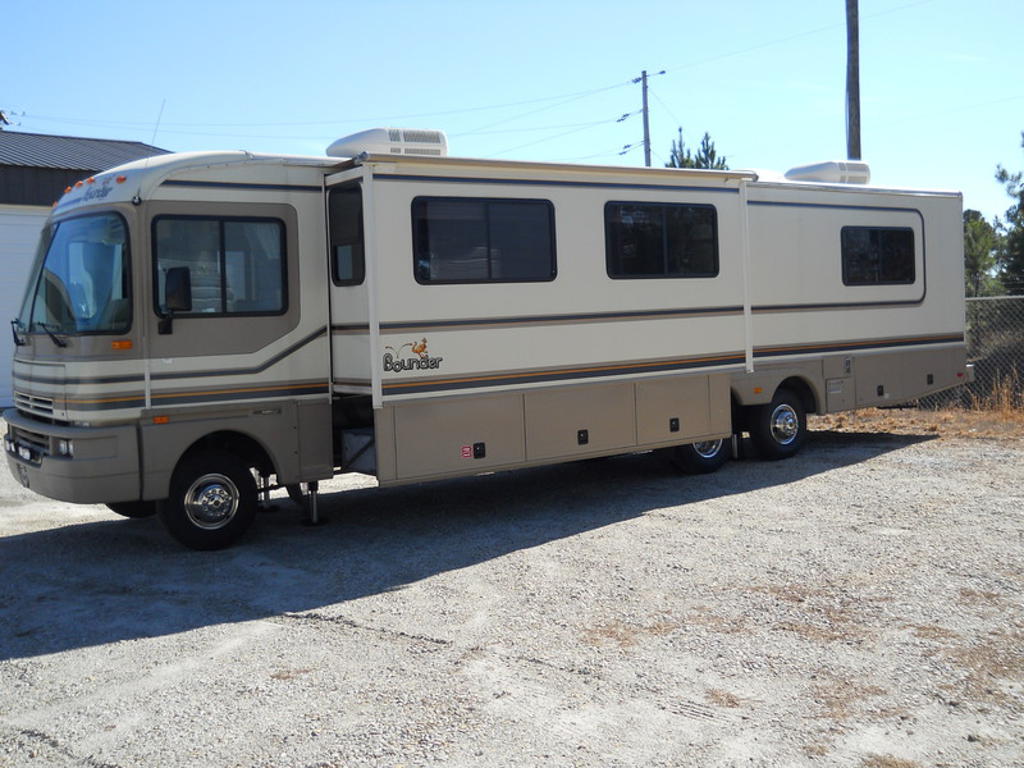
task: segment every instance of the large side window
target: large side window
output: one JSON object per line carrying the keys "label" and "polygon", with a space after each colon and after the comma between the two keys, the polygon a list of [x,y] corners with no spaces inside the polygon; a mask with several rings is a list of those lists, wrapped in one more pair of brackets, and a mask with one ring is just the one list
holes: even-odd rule
{"label": "large side window", "polygon": [[549,281],[555,279],[556,271],[553,204],[544,200],[445,198],[418,197],[412,203],[414,258],[414,273],[417,281],[424,284],[449,283],[514,282]]}
{"label": "large side window", "polygon": [[620,202],[608,202],[605,207],[606,266],[609,277],[618,279],[635,278],[681,278],[714,277],[719,271],[716,209],[712,205],[689,204],[663,204]]}
{"label": "large side window", "polygon": [[363,282],[365,275],[362,195],[360,186],[356,184],[332,189],[328,195],[330,240],[330,258],[332,278],[336,285],[357,285]]}
{"label": "large side window", "polygon": [[909,228],[893,228],[848,226],[841,229],[842,276],[844,284],[849,286],[860,285],[911,284],[915,282],[915,255],[913,230]]}
{"label": "large side window", "polygon": [[155,219],[153,227],[156,304],[159,314],[165,312],[165,284],[168,271],[175,268],[187,268],[191,287],[192,308],[190,312],[178,312],[177,316],[200,315],[251,315],[284,313],[287,307],[284,223],[277,219],[164,216]]}

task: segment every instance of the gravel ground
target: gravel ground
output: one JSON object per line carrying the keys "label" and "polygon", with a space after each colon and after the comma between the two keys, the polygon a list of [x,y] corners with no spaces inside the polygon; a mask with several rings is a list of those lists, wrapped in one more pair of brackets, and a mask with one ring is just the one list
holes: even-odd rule
{"label": "gravel ground", "polygon": [[782,463],[732,462],[714,476],[681,477],[657,456],[633,456],[382,491],[354,475],[333,481],[320,506],[329,523],[309,529],[286,498],[263,515],[240,547],[220,553],[195,553],[176,546],[154,520],[122,520],[101,507],[66,505],[35,497],[0,471],[0,766],[300,766],[868,766],[1024,766],[1024,441],[825,431],[813,433],[802,455]]}

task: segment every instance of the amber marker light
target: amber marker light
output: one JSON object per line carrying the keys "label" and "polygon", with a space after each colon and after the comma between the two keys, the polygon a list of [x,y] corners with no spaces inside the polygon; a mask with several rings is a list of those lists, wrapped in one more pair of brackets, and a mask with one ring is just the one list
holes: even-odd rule
{"label": "amber marker light", "polygon": [[89,177],[86,181],[87,184],[95,184],[96,180],[95,181],[95,177]]}
{"label": "amber marker light", "polygon": [[80,180],[75,183],[75,188],[80,188],[84,186],[84,182]]}
{"label": "amber marker light", "polygon": [[111,348],[114,350],[130,350],[133,346],[133,342],[130,340],[115,340],[111,342]]}
{"label": "amber marker light", "polygon": [[764,391],[762,387],[754,387],[752,391],[756,394],[760,394]]}
{"label": "amber marker light", "polygon": [[70,186],[69,186],[65,188],[64,194],[70,193],[72,191],[72,187]]}
{"label": "amber marker light", "polygon": [[127,179],[128,178],[124,175],[118,175],[115,180],[117,184],[119,184],[124,183]]}
{"label": "amber marker light", "polygon": [[165,424],[169,422],[169,416],[154,416],[151,421],[155,424]]}

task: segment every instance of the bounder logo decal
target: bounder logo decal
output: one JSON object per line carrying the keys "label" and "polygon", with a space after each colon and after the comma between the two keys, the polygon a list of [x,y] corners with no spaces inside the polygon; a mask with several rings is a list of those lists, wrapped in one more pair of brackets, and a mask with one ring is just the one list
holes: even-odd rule
{"label": "bounder logo decal", "polygon": [[[405,344],[396,349],[391,346],[385,346],[385,353],[383,357],[383,367],[385,372],[399,372],[409,370],[426,370],[439,368],[443,360],[443,357],[431,357],[427,350],[427,338],[422,338],[421,340]],[[403,357],[408,349],[411,356]]]}

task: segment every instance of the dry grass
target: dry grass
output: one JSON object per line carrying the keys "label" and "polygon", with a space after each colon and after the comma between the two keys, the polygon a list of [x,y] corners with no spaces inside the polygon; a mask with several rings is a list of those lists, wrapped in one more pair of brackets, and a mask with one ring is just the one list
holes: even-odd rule
{"label": "dry grass", "polygon": [[629,648],[636,645],[639,640],[644,637],[659,637],[667,635],[679,628],[679,623],[659,616],[656,621],[647,625],[640,625],[628,624],[617,619],[613,619],[592,627],[586,628],[583,634],[584,642],[592,646],[615,645],[622,649]]}
{"label": "dry grass", "polygon": [[719,707],[732,708],[738,708],[743,704],[743,699],[727,691],[719,689],[710,689],[706,691],[706,699],[711,703]]}
{"label": "dry grass", "polygon": [[308,668],[303,668],[299,669],[285,669],[279,670],[271,674],[270,677],[276,680],[291,680],[311,672],[312,670]]}
{"label": "dry grass", "polygon": [[902,629],[910,629],[916,638],[935,641],[950,640],[958,640],[960,637],[956,632],[937,625],[911,625],[903,625]]}
{"label": "dry grass", "polygon": [[1014,369],[1008,374],[997,374],[988,395],[971,394],[969,404],[963,407],[952,406],[936,410],[908,408],[888,409],[872,408],[822,416],[812,416],[809,421],[812,429],[845,432],[862,432],[921,435],[962,438],[968,437],[1024,439],[1024,377]]}
{"label": "dry grass", "polygon": [[812,695],[815,702],[819,707],[824,717],[838,723],[844,722],[856,716],[865,717],[868,702],[872,699],[887,695],[887,690],[873,685],[863,685],[853,680],[826,674],[819,675],[819,681],[812,689]]}
{"label": "dry grass", "polygon": [[1012,694],[1005,693],[1003,682],[1019,683],[1024,680],[1024,631],[991,631],[985,639],[973,645],[959,645],[941,649],[939,653],[958,667],[961,674],[955,683],[948,684],[943,688],[960,693],[963,698],[977,702],[1007,701]]}
{"label": "dry grass", "polygon": [[869,409],[808,417],[810,430],[850,433],[870,433],[932,436],[940,438],[980,438],[1018,440],[1024,439],[1024,409],[998,409],[950,408],[941,410],[907,409]]}
{"label": "dry grass", "polygon": [[985,396],[971,395],[970,404],[970,410],[993,412],[1002,417],[1019,418],[1024,416],[1024,383],[1019,372],[1013,369],[1009,374],[996,373],[991,391]]}
{"label": "dry grass", "polygon": [[862,761],[862,768],[922,768],[921,764],[915,761],[910,760],[889,755],[871,755]]}

